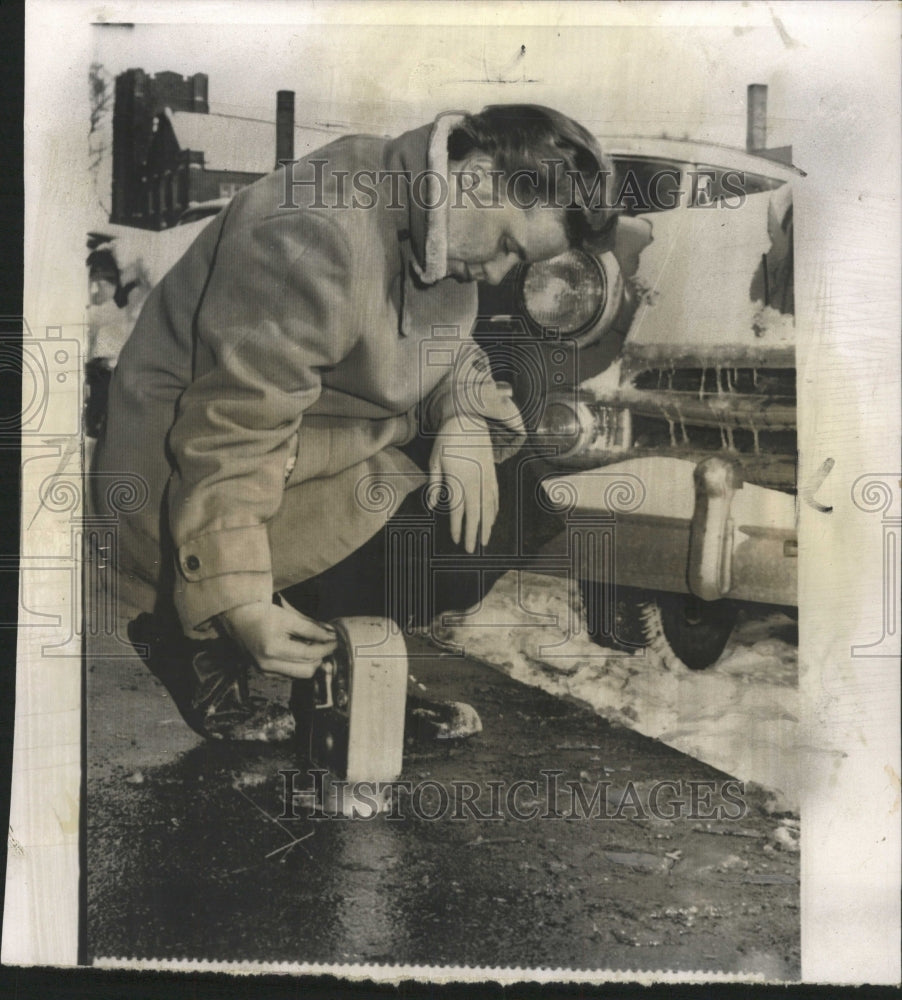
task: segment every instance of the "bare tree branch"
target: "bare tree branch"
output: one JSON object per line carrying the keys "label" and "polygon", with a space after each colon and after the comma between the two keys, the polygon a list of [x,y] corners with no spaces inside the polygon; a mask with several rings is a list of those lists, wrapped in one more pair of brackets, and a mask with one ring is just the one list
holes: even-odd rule
{"label": "bare tree branch", "polygon": [[98,190],[102,166],[110,146],[106,141],[102,133],[107,118],[113,106],[114,98],[114,90],[111,84],[111,76],[101,63],[94,62],[90,65],[88,74],[89,92],[89,124],[88,141],[89,169],[100,206],[109,215],[109,208],[103,203]]}

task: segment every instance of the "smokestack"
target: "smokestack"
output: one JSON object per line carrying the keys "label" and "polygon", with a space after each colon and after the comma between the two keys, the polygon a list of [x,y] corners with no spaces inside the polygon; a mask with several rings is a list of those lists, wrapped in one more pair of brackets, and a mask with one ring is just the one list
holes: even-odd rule
{"label": "smokestack", "polygon": [[759,84],[750,84],[747,91],[747,151],[765,150],[767,146],[767,85]]}
{"label": "smokestack", "polygon": [[191,97],[191,110],[201,113],[209,113],[208,94],[208,78],[207,74],[197,73],[190,77]]}
{"label": "smokestack", "polygon": [[294,159],[294,101],[295,95],[293,91],[279,90],[277,94],[276,127],[276,166],[278,167],[280,161]]}

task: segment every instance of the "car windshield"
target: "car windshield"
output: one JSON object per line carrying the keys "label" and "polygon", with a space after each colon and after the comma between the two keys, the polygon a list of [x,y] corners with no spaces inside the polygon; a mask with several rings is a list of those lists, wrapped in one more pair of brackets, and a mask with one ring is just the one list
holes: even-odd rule
{"label": "car windshield", "polygon": [[685,165],[668,159],[645,157],[615,158],[615,204],[622,208],[627,215],[636,215],[677,207],[682,171]]}
{"label": "car windshield", "polygon": [[693,168],[697,178],[696,182],[693,186],[694,196],[693,204],[714,204],[732,200],[734,204],[738,193],[747,196],[773,190],[781,186],[785,181],[739,170],[710,166],[700,165]]}
{"label": "car windshield", "polygon": [[632,216],[672,209],[684,203],[679,194],[683,187],[683,199],[690,199],[692,205],[709,205],[775,189],[785,182],[780,179],[731,168],[689,163],[661,157],[631,156],[614,156],[615,168],[614,201],[627,215]]}

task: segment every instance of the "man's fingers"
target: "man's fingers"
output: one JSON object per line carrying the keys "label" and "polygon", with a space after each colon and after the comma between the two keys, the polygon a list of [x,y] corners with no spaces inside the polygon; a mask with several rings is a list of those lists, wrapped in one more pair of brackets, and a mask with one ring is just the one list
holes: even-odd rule
{"label": "man's fingers", "polygon": [[334,642],[336,635],[334,627],[329,624],[318,622],[301,613],[289,604],[284,595],[280,593],[277,598],[278,606],[271,612],[278,617],[277,625],[294,638],[314,642],[327,643]]}
{"label": "man's fingers", "polygon": [[488,545],[494,521],[495,515],[494,509],[490,506],[484,504],[481,525],[481,535],[480,540],[483,547]]}
{"label": "man's fingers", "polygon": [[276,675],[295,679],[304,680],[312,678],[319,666],[321,661],[292,662],[288,661],[267,659],[257,665],[266,675]]}
{"label": "man's fingers", "polygon": [[446,494],[445,499],[448,505],[449,525],[452,539],[455,545],[460,542],[467,498],[467,488],[466,483],[461,481],[458,477],[445,471],[440,479]]}
{"label": "man's fingers", "polygon": [[314,621],[298,616],[298,621],[287,621],[284,627],[292,639],[314,643],[330,643],[334,644],[336,635],[335,631],[331,626],[323,625]]}
{"label": "man's fingers", "polygon": [[429,509],[434,509],[438,503],[442,490],[442,473],[441,466],[435,462],[431,462],[429,468],[429,477],[426,495],[426,502]]}
{"label": "man's fingers", "polygon": [[337,646],[337,641],[317,642],[307,640],[287,632],[281,635],[271,637],[266,646],[262,657],[269,661],[282,660],[296,663],[313,662],[318,664],[326,656],[332,653]]}
{"label": "man's fingers", "polygon": [[286,632],[269,638],[264,655],[257,658],[258,665],[264,673],[273,674],[299,679],[307,679],[312,677],[324,659],[333,653],[337,646],[337,641],[334,637],[328,642],[310,641],[293,632]]}
{"label": "man's fingers", "polygon": [[336,649],[338,644],[335,638],[328,641],[312,641],[293,632],[286,635],[290,646],[281,647],[290,651],[289,659],[305,659],[327,656]]}
{"label": "man's fingers", "polygon": [[457,465],[453,502],[449,511],[449,527],[454,545],[462,543],[467,553],[474,553],[478,540],[486,544],[497,513],[497,481],[493,464],[466,458]]}
{"label": "man's fingers", "polygon": [[482,500],[481,541],[483,547],[488,544],[498,509],[498,497],[497,478],[493,467],[489,467],[483,470],[483,480],[484,486]]}
{"label": "man's fingers", "polygon": [[[467,484],[465,491],[466,535],[465,544],[466,552],[474,553],[478,538],[485,538],[485,525],[487,518],[490,531],[493,515],[489,502],[494,469],[481,464],[473,468],[473,476]],[[482,526],[482,534],[480,537],[480,526]]]}
{"label": "man's fingers", "polygon": [[466,529],[465,534],[465,549],[469,554],[475,551],[478,530],[482,514],[481,507],[481,491],[473,487],[467,494],[465,506]]}
{"label": "man's fingers", "polygon": [[[440,434],[431,456],[429,469],[428,504],[433,509],[441,492],[447,502],[449,531],[454,545],[462,544],[468,553],[474,553],[478,543],[486,544],[497,514],[497,479],[495,474],[491,441],[484,422],[476,421],[483,429],[478,433],[469,432],[465,440],[455,440],[454,448],[447,447]],[[522,425],[518,410],[512,406],[510,414],[504,413],[515,426]],[[452,429],[459,436],[464,432],[455,425]]]}
{"label": "man's fingers", "polygon": [[280,593],[278,603],[258,602],[237,607],[222,615],[221,619],[226,631],[253,659],[263,672],[298,678],[309,678],[325,658],[337,647],[337,637],[333,626],[316,622],[292,608]]}
{"label": "man's fingers", "polygon": [[452,539],[455,545],[459,544],[461,538],[461,534],[464,514],[464,503],[455,503],[451,508],[449,512],[449,526]]}

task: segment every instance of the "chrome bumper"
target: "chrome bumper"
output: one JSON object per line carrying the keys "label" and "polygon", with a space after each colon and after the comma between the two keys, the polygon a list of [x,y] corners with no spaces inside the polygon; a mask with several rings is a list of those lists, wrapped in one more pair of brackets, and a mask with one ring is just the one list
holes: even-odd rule
{"label": "chrome bumper", "polygon": [[797,537],[793,496],[743,482],[735,464],[714,455],[697,464],[670,458],[636,460],[545,480],[542,486],[550,507],[556,507],[564,519],[564,531],[543,548],[541,556],[569,556],[575,572],[583,578],[643,589],[690,593],[708,601],[725,598],[781,605],[797,605]]}

